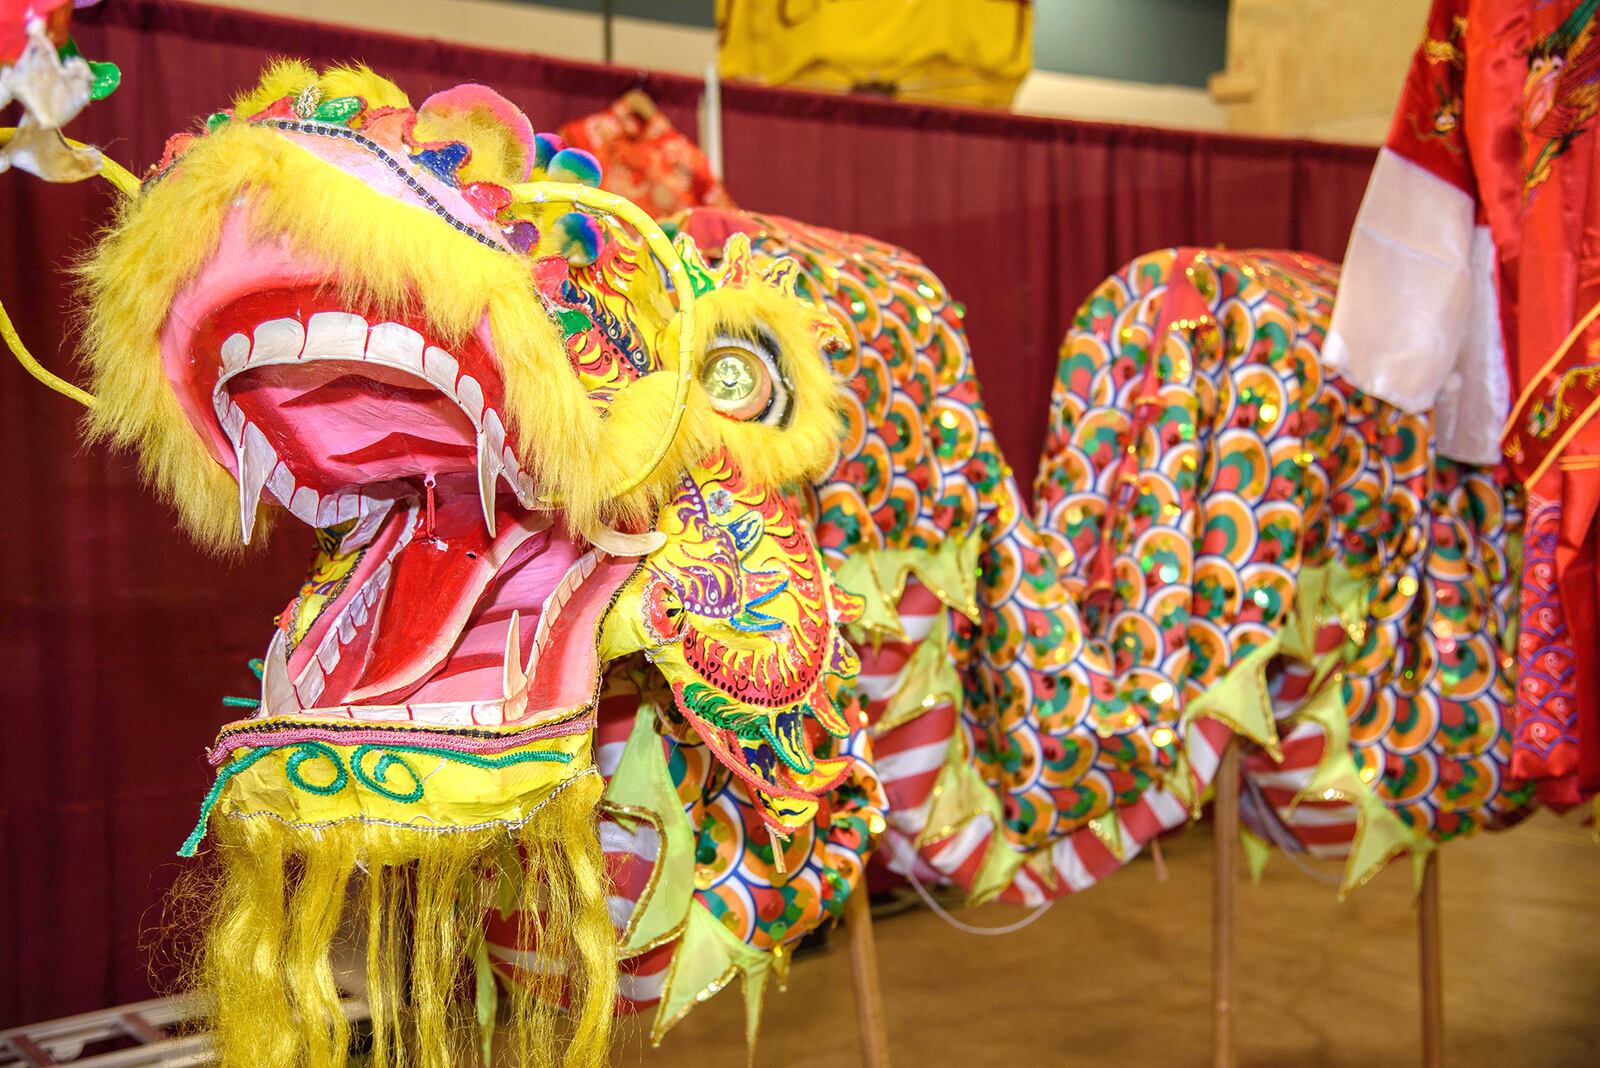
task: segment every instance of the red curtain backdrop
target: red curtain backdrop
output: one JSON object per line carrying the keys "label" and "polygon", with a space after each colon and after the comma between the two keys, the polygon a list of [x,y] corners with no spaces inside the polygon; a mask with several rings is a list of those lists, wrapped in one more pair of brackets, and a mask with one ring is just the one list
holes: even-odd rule
{"label": "red curtain backdrop", "polygon": [[[0,599],[0,1027],[150,996],[145,948],[162,918],[158,902],[180,868],[175,856],[209,781],[202,753],[225,714],[219,698],[256,689],[245,662],[263,649],[271,619],[294,591],[310,549],[304,533],[285,524],[269,549],[225,562],[202,557],[174,531],[171,513],[142,490],[131,459],[79,444],[76,405],[38,386],[7,358],[0,367]],[[724,95],[727,186],[743,205],[896,241],[922,254],[965,304],[980,378],[1006,455],[1026,485],[1035,467],[1058,343],[1078,303],[1110,270],[1149,248],[1184,243],[1293,247],[1339,257],[1374,155],[1367,149],[1081,124],[727,85]],[[78,121],[71,132],[138,170],[157,159],[165,137],[228,103],[272,55],[366,61],[418,98],[466,80],[499,88],[547,130],[641,84],[691,136],[701,87],[696,81],[576,64],[169,2],[110,0],[80,14],[77,35],[85,54],[121,64],[124,86]],[[108,218],[112,199],[103,183],[53,187],[14,171],[0,176],[0,296],[42,360],[73,375],[68,268]]]}

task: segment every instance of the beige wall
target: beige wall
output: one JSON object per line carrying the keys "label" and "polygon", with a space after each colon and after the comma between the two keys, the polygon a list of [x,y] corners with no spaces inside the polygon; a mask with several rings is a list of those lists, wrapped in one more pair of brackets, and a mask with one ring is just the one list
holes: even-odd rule
{"label": "beige wall", "polygon": [[[603,53],[601,20],[597,15],[493,0],[200,0],[214,5],[254,10],[282,16],[444,40],[458,43],[581,60],[599,62]],[[614,20],[614,62],[619,65],[702,76],[716,55],[715,31],[620,17]]]}
{"label": "beige wall", "polygon": [[[590,14],[488,0],[203,0],[218,5],[464,43],[590,61],[602,59],[600,18]],[[1020,89],[1014,109],[1022,113],[1112,122],[1206,129],[1226,129],[1226,112],[1202,89],[1162,86],[1034,71]],[[614,29],[615,63],[700,77],[716,55],[715,31],[618,17]]]}
{"label": "beige wall", "polygon": [[1014,99],[1012,109],[1018,113],[1105,122],[1203,130],[1227,129],[1227,111],[1204,90],[1185,86],[1156,85],[1036,70],[1027,76]]}
{"label": "beige wall", "polygon": [[[1018,112],[1103,121],[1196,129],[1233,129],[1243,132],[1377,143],[1383,138],[1409,58],[1421,34],[1429,0],[1231,0],[1227,70],[1214,77],[1210,91],[1036,71],[1023,84],[1014,105]],[[220,5],[485,46],[593,61],[601,59],[601,21],[593,15],[494,0],[205,0]],[[618,64],[701,76],[716,54],[714,31],[622,18],[615,22],[615,60]]]}
{"label": "beige wall", "polygon": [[1233,0],[1229,13],[1227,70],[1212,78],[1212,97],[1225,109],[1229,128],[1242,132],[1374,143],[1383,141],[1412,53],[1421,39],[1429,5],[1428,0]]}

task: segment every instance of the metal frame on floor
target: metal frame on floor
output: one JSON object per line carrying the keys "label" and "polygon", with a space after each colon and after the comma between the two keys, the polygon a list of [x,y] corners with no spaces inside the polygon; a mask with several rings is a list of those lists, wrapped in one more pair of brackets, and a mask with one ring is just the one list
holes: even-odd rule
{"label": "metal frame on floor", "polygon": [[[19,1027],[0,1032],[0,1068],[47,1068],[61,1064],[84,1068],[194,1068],[217,1063],[209,1035],[193,1027],[202,1014],[196,999],[176,995]],[[363,1000],[347,999],[342,1003],[346,1018],[354,1023],[368,1019],[368,1008]],[[133,1043],[122,1048],[84,1056],[85,1050],[103,1043]]]}

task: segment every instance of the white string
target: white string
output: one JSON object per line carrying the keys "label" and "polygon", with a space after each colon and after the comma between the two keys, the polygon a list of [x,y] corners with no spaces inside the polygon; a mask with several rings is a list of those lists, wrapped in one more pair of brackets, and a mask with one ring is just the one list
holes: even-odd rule
{"label": "white string", "polygon": [[968,934],[990,936],[999,936],[1017,932],[1031,925],[1053,906],[1054,900],[1047,900],[1037,907],[1034,912],[1020,920],[1003,926],[993,927],[982,927],[969,924],[955,917],[940,905],[926,889],[914,873],[907,873],[907,880],[929,909],[951,926]]}

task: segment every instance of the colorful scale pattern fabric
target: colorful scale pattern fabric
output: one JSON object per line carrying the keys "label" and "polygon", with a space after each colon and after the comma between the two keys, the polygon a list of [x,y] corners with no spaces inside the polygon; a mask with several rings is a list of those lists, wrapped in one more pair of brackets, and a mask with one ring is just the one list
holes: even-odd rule
{"label": "colorful scale pattern fabric", "polygon": [[[818,542],[843,587],[867,604],[852,633],[862,661],[856,687],[873,736],[851,735],[856,772],[830,794],[820,841],[798,834],[781,870],[750,795],[669,712],[659,742],[695,836],[695,907],[783,973],[783,948],[838,911],[838,880],[856,879],[875,821],[887,821],[878,846],[891,869],[963,888],[973,898],[1031,904],[1094,885],[1160,832],[1188,820],[1235,731],[1253,739],[1245,812],[1278,845],[1334,859],[1356,853],[1364,876],[1398,850],[1516,818],[1528,799],[1508,782],[1504,650],[1507,556],[1521,522],[1519,503],[1493,474],[1433,460],[1426,421],[1400,414],[1323,375],[1317,357],[1336,274],[1330,265],[1303,257],[1168,250],[1136,260],[1090,297],[1064,345],[1034,518],[997,450],[980,398],[957,306],[916,257],[882,243],[774,218],[747,215],[758,256],[791,256],[851,336],[834,363],[850,391],[845,449],[832,475],[805,490]],[[660,845],[614,814],[604,830],[619,932],[649,894]],[[637,1010],[669,1000],[683,948],[677,933],[626,958],[620,1007]],[[646,685],[602,711],[598,763],[609,776],[640,696],[665,709],[671,700]],[[657,1035],[678,1017],[658,1009]]]}
{"label": "colorful scale pattern fabric", "polygon": [[[668,712],[666,731],[657,738],[672,787],[692,830],[693,909],[702,910],[732,937],[763,956],[778,977],[785,975],[789,949],[818,926],[840,916],[851,887],[859,887],[875,829],[883,825],[887,802],[873,766],[870,738],[858,731],[840,745],[837,755],[851,758],[847,779],[830,792],[828,808],[779,847],[748,787],[728,771],[683,720]],[[663,835],[652,818],[640,821],[633,807],[612,801],[602,805],[600,834],[606,862],[612,918],[624,943],[642,905],[657,889],[665,853]],[[692,925],[685,920],[655,940],[623,949],[617,1006],[619,1012],[658,1011],[653,1037],[658,1040],[682,1014],[658,1010],[669,991],[675,953],[704,950],[704,944],[683,948],[685,933]],[[645,690],[654,709],[671,707],[672,696],[636,664],[634,671],[621,671],[601,704],[596,737],[596,765],[609,784],[617,773]],[[489,951],[497,969],[513,980],[529,963],[526,948],[518,943],[519,920],[512,914],[493,920],[488,931]],[[700,990],[678,991],[675,1002],[695,1003]],[[746,973],[745,983],[765,980]]]}
{"label": "colorful scale pattern fabric", "polygon": [[[891,810],[890,863],[903,871],[927,864],[980,899],[1000,894],[1022,901],[1081,888],[1127,859],[1148,837],[1187,818],[1187,798],[1209,781],[1225,730],[1216,724],[1181,724],[1157,698],[1163,676],[1156,670],[1119,671],[1109,646],[1086,637],[1064,569],[1074,552],[1059,532],[1034,524],[995,442],[978,390],[959,309],[936,276],[910,253],[871,240],[758,215],[757,251],[798,259],[824,300],[850,329],[852,343],[835,357],[836,371],[851,389],[845,452],[832,477],[814,487],[818,539],[845,588],[870,602],[857,643],[863,657],[861,685],[876,732],[876,751],[896,771],[884,774],[886,787],[902,795]],[[944,693],[927,689],[929,665],[945,660],[946,650],[960,669]],[[935,634],[937,655],[917,658],[912,633]],[[1189,736],[1199,758],[1180,765],[1180,734]],[[946,611],[928,624],[926,596],[930,591]]]}
{"label": "colorful scale pattern fabric", "polygon": [[[1284,648],[1264,677],[1286,738],[1258,737],[1271,750],[1293,743],[1301,771],[1319,732],[1325,736],[1316,771],[1306,782],[1329,803],[1375,796],[1401,825],[1383,856],[1358,857],[1357,881],[1394,851],[1513,820],[1528,802],[1528,789],[1508,777],[1508,621],[1512,609],[1511,557],[1521,531],[1521,502],[1498,474],[1436,458],[1427,418],[1406,415],[1322,373],[1317,357],[1338,276],[1332,264],[1295,254],[1168,250],[1136,260],[1096,290],[1067,340],[1052,403],[1051,437],[1036,489],[1042,520],[1065,531],[1076,552],[1090,625],[1119,651],[1119,667],[1160,666],[1192,702],[1281,633],[1309,575],[1331,575],[1326,614],[1295,644],[1304,662],[1334,661],[1310,679],[1285,680]],[[1339,719],[1308,719],[1309,696],[1285,694],[1284,684],[1328,688]],[[1332,844],[1303,829],[1315,821],[1294,811],[1304,788],[1273,807],[1321,853]],[[1108,494],[1130,475],[1131,502],[1117,509]],[[1347,753],[1357,774],[1336,783],[1332,765]],[[1264,776],[1286,769],[1255,761]]]}

